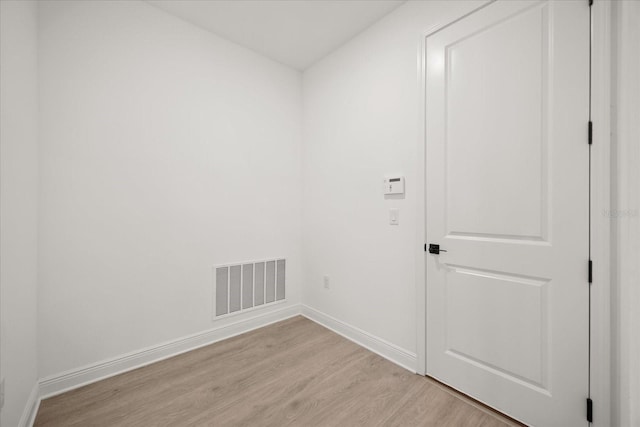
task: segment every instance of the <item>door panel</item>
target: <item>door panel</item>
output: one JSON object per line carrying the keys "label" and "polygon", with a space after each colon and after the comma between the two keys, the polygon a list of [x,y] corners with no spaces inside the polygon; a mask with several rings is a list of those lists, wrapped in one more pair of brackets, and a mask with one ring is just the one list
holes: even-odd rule
{"label": "door panel", "polygon": [[434,377],[528,424],[543,426],[586,425],[585,400],[588,394],[588,149],[586,132],[588,119],[589,13],[587,1],[498,1],[426,38],[427,183],[427,237],[429,243],[439,243],[447,252],[427,256],[427,374]]}
{"label": "door panel", "polygon": [[[548,56],[548,21],[545,7],[535,7],[507,19],[489,25],[444,47],[444,57],[447,73],[445,77],[446,132],[445,147],[447,159],[447,209],[448,231],[457,235],[541,239],[547,226],[545,161],[546,145],[545,119],[549,108],[546,90],[549,69],[540,60]],[[486,108],[487,99],[491,101],[491,108]]]}
{"label": "door panel", "polygon": [[449,353],[478,367],[506,378],[518,380],[543,388],[548,382],[546,367],[548,366],[547,341],[548,333],[546,314],[547,300],[546,292],[548,283],[548,279],[527,277],[454,266],[449,266],[445,287],[447,294],[445,305],[448,310],[445,321],[446,329],[447,348]]}

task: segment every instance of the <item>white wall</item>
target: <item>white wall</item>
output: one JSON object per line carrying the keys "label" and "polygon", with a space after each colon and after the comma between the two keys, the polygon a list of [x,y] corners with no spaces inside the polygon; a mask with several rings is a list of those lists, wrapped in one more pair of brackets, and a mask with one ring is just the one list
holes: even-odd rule
{"label": "white wall", "polygon": [[[338,50],[305,71],[303,81],[304,105],[304,127],[303,168],[304,172],[303,227],[304,303],[316,309],[389,342],[409,352],[416,353],[416,257],[422,256],[422,237],[418,235],[417,210],[420,196],[417,191],[420,134],[419,107],[420,95],[418,78],[421,35],[438,25],[443,25],[484,4],[480,1],[418,1],[405,4]],[[384,199],[382,192],[382,180],[385,174],[403,174],[406,178],[406,197],[402,199]],[[389,208],[400,208],[400,225],[389,225]],[[330,290],[323,288],[323,275],[330,275]]]}
{"label": "white wall", "polygon": [[[409,2],[304,73],[304,139],[301,175],[301,89],[300,74],[198,29],[143,2],[43,2],[40,11],[41,192],[40,197],[40,374],[46,377],[226,323],[211,321],[211,267],[217,263],[288,255],[288,300],[295,305],[304,283],[303,303],[409,351],[416,353],[416,257],[423,256],[420,246],[417,185],[420,148],[418,60],[421,34],[481,6],[482,1]],[[2,1],[2,346],[0,367],[7,378],[7,403],[2,414],[2,425],[14,425],[36,380],[36,181],[37,177],[36,90],[36,11],[33,3]],[[640,375],[638,341],[633,338],[638,319],[631,308],[639,293],[625,286],[618,296],[621,350],[616,354],[623,378],[615,385],[620,420],[637,422]],[[405,199],[384,199],[380,188],[383,175],[398,172],[408,179]],[[623,277],[637,277],[638,249],[629,239],[619,262]],[[637,141],[637,103],[623,99],[628,141]],[[637,217],[618,218],[618,237],[638,232]],[[638,195],[629,193],[615,205],[621,210],[637,207]],[[630,166],[619,171],[618,181],[637,181],[637,170]],[[629,163],[638,156],[637,147],[630,145],[616,157]],[[400,226],[388,226],[388,208],[400,207]],[[303,209],[304,244],[301,261],[300,205]],[[331,277],[331,290],[323,289],[322,275]],[[628,86],[636,80],[627,72]]]}
{"label": "white wall", "polygon": [[0,425],[9,427],[18,425],[31,393],[38,380],[37,357],[37,191],[38,174],[37,113],[37,8],[35,2],[21,1],[0,1],[0,313],[0,371],[5,380],[6,401],[0,417]]}
{"label": "white wall", "polygon": [[[176,18],[144,2],[58,1],[41,3],[40,64],[41,149],[40,248],[40,365],[42,378],[212,328],[212,265],[222,263],[287,256],[288,304],[299,303],[301,227],[300,139],[301,135],[301,74]],[[215,327],[238,319],[215,321]]]}
{"label": "white wall", "polygon": [[614,210],[609,214],[613,224],[613,278],[612,282],[613,320],[613,364],[614,368],[613,393],[614,426],[640,426],[640,272],[640,121],[640,83],[638,79],[640,71],[640,2],[621,1],[613,3],[613,73],[612,96],[613,100],[612,139],[614,149],[612,182],[614,186],[612,206]]}

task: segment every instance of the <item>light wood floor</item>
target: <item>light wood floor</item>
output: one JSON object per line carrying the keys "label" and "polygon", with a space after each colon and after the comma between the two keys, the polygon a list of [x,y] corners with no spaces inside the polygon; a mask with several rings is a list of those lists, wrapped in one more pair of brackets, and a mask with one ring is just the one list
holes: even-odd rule
{"label": "light wood floor", "polygon": [[430,379],[413,374],[303,317],[296,317],[269,326],[44,400],[37,415],[35,426],[363,426],[455,426],[492,427],[517,425]]}

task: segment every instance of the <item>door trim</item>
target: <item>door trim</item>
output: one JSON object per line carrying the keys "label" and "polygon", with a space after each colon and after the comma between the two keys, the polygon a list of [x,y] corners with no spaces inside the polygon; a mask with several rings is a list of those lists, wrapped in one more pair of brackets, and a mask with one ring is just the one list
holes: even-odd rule
{"label": "door trim", "polygon": [[[591,337],[590,394],[593,401],[593,426],[606,427],[611,424],[611,404],[610,400],[611,380],[610,337],[611,333],[610,290],[610,248],[611,222],[603,213],[611,210],[610,129],[610,89],[611,4],[604,0],[595,0],[592,7],[591,104],[594,127],[593,142],[591,154],[591,258],[594,264],[593,281],[591,285]],[[417,193],[416,272],[416,338],[417,360],[416,373],[426,375],[426,253],[423,248],[426,241],[426,79],[426,38],[440,30],[491,4],[492,0],[449,22],[429,28],[421,33],[417,45],[418,73],[417,77],[418,125],[416,189]],[[586,398],[585,394],[585,419],[586,415]]]}
{"label": "door trim", "polygon": [[610,256],[611,221],[604,213],[611,211],[611,171],[610,167],[611,153],[610,128],[611,38],[611,3],[604,0],[595,0],[592,9],[592,47],[591,68],[592,72],[591,89],[592,118],[594,125],[593,143],[591,150],[591,255],[594,264],[593,279],[591,286],[591,396],[593,402],[593,426],[611,426],[611,404],[610,400],[611,380],[611,316],[610,305],[611,301],[610,288],[611,279]]}
{"label": "door trim", "polygon": [[426,375],[426,254],[424,247],[426,240],[426,114],[426,38],[474,13],[496,1],[497,0],[488,0],[488,1],[450,21],[433,26],[420,33],[417,52],[418,66],[417,80],[418,100],[417,116],[418,132],[416,157],[417,161],[416,174],[417,204],[416,247],[419,251],[416,261],[415,283],[416,295],[416,338],[417,360],[416,373],[420,375]]}

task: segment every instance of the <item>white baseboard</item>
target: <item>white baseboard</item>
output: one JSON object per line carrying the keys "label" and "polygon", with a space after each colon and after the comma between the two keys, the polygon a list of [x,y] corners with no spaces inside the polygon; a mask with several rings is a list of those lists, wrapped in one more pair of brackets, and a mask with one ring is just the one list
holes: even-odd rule
{"label": "white baseboard", "polygon": [[50,397],[141,367],[229,338],[302,314],[309,319],[331,330],[365,348],[414,373],[417,366],[417,355],[360,329],[343,322],[308,306],[296,304],[276,310],[272,310],[261,314],[203,332],[185,337],[80,368],[64,372],[60,374],[41,379],[38,385],[34,388],[20,426],[32,426],[40,400]]}
{"label": "white baseboard", "polygon": [[301,314],[311,320],[331,330],[365,348],[410,371],[416,374],[417,362],[417,355],[371,334],[332,317],[308,306],[302,304]]}
{"label": "white baseboard", "polygon": [[33,387],[26,404],[21,418],[19,423],[19,427],[32,427],[35,421],[36,416],[40,403],[40,394],[39,385],[37,382]]}
{"label": "white baseboard", "polygon": [[54,396],[79,387],[169,358],[234,336],[239,335],[300,314],[300,306],[296,304],[277,310],[273,310],[245,319],[200,333],[192,335],[124,355],[39,380],[40,395],[42,399]]}

